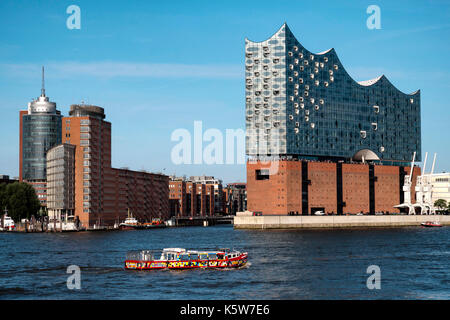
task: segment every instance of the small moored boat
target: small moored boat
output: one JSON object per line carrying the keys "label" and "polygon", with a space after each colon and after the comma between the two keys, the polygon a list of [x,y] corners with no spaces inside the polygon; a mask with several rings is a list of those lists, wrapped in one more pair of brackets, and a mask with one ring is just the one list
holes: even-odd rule
{"label": "small moored boat", "polygon": [[423,222],[420,224],[424,227],[442,227],[442,226],[439,221],[425,221],[427,222]]}
{"label": "small moored boat", "polygon": [[142,223],[137,220],[132,214],[128,208],[128,215],[124,222],[120,223],[119,225],[119,229],[124,230],[144,229],[157,228],[162,228],[166,227],[165,223],[159,218],[154,218],[151,223]]}
{"label": "small moored boat", "polygon": [[247,263],[248,256],[247,252],[242,252],[228,249],[208,250],[188,250],[181,248],[164,248],[160,254],[150,250],[134,251],[128,252],[125,262],[125,269],[145,270],[160,269],[183,269],[206,268],[238,268],[243,266]]}
{"label": "small moored boat", "polygon": [[135,217],[133,217],[128,211],[128,216],[125,220],[125,221],[119,224],[119,228],[123,230],[139,229],[143,229],[145,227],[141,225]]}

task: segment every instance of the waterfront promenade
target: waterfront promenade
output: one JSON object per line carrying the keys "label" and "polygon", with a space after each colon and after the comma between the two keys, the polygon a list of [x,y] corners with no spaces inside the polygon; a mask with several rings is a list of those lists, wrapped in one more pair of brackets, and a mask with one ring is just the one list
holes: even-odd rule
{"label": "waterfront promenade", "polygon": [[358,227],[362,228],[369,227],[395,227],[418,226],[423,222],[430,221],[438,221],[444,226],[450,226],[450,215],[385,215],[379,216],[373,215],[355,216],[357,215],[347,216],[266,216],[253,216],[237,215],[234,219],[234,228],[241,229],[290,229],[313,228],[347,228]]}

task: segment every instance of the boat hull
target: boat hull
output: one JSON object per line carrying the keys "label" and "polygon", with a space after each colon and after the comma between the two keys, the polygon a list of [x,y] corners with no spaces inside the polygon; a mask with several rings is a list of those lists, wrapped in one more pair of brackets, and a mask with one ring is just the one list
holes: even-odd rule
{"label": "boat hull", "polygon": [[248,255],[246,254],[242,254],[239,256],[231,259],[221,260],[204,260],[182,261],[162,261],[158,260],[150,261],[126,260],[125,263],[125,269],[134,270],[156,270],[160,269],[183,270],[187,269],[210,268],[214,269],[221,268],[238,268],[242,267],[247,263]]}
{"label": "boat hull", "polygon": [[424,227],[442,227],[442,225],[428,224],[421,224],[423,228]]}
{"label": "boat hull", "polygon": [[136,230],[149,229],[160,228],[164,228],[167,226],[165,225],[138,225],[124,224],[120,224],[119,227],[120,230]]}

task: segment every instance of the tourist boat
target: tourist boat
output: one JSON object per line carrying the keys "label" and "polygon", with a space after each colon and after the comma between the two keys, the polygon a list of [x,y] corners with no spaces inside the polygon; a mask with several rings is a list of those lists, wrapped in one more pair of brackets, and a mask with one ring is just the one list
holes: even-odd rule
{"label": "tourist boat", "polygon": [[425,221],[427,222],[423,222],[420,224],[424,227],[442,227],[442,226],[439,221]]}
{"label": "tourist boat", "polygon": [[228,249],[208,250],[188,250],[181,248],[166,248],[159,252],[155,252],[150,250],[134,251],[128,252],[125,262],[125,269],[143,270],[164,269],[179,269],[212,268],[238,268],[244,266],[247,262],[248,256],[247,252],[242,252]]}

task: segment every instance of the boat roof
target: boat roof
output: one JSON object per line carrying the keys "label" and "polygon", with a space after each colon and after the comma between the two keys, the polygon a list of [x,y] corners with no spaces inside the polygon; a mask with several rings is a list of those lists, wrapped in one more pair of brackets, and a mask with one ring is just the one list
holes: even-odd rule
{"label": "boat roof", "polygon": [[169,251],[181,252],[185,252],[187,250],[183,248],[164,248],[163,250],[164,252]]}
{"label": "boat roof", "polygon": [[168,252],[187,253],[225,253],[238,252],[235,250],[231,250],[227,248],[209,249],[185,250],[187,249],[181,248],[165,248],[164,247],[163,252]]}

